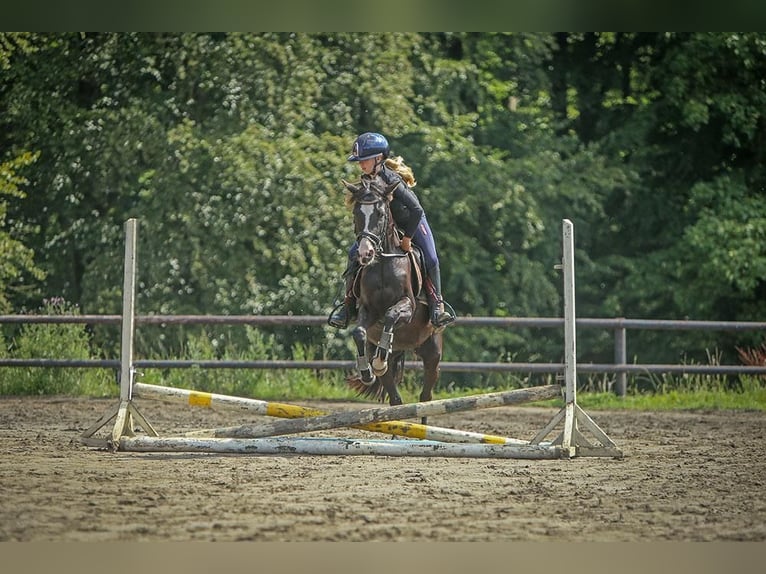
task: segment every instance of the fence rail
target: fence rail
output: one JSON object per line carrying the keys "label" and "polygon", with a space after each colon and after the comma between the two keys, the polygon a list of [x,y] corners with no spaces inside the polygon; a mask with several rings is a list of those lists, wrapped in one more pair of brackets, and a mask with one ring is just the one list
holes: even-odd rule
{"label": "fence rail", "polygon": [[[614,364],[577,363],[577,372],[587,374],[616,374],[615,393],[621,396],[626,395],[627,374],[689,374],[766,375],[766,366],[723,365],[641,364],[627,364],[627,330],[726,331],[763,331],[766,335],[766,322],[746,322],[630,319],[624,318],[578,318],[575,325],[579,328],[597,328],[611,330],[614,334]],[[325,326],[326,316],[300,315],[153,315],[135,315],[135,325],[239,325],[262,326]],[[233,361],[221,360],[135,360],[135,368],[278,369],[353,369],[355,361],[321,360],[294,361],[288,360]],[[443,371],[462,372],[513,372],[543,374],[558,374],[564,372],[564,364],[550,363],[442,362],[440,366]],[[564,328],[564,318],[494,317],[460,317],[451,328],[470,327],[523,328]],[[121,324],[122,315],[0,315],[0,324]],[[120,369],[120,360],[22,359],[0,358],[0,367],[75,367]],[[405,364],[408,369],[422,368],[419,362],[409,361]]]}

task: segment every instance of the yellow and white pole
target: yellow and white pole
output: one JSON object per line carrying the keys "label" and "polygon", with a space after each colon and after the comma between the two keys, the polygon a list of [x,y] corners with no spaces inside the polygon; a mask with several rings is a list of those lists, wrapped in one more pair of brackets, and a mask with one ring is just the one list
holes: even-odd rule
{"label": "yellow and white pole", "polygon": [[[331,415],[327,411],[290,404],[211,393],[134,382],[133,392],[136,397],[164,400],[183,403],[193,407],[210,408],[218,407],[274,417],[290,419]],[[399,421],[385,421],[350,426],[357,429],[417,439],[457,443],[514,444],[526,444],[530,441],[512,438]],[[188,432],[185,436],[204,437],[225,437],[230,429],[240,427],[226,427],[228,428],[210,429]]]}

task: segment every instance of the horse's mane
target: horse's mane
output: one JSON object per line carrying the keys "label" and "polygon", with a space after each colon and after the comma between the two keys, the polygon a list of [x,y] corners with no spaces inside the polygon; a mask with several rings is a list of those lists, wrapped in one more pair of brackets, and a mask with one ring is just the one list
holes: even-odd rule
{"label": "horse's mane", "polygon": [[349,210],[353,210],[355,203],[355,199],[353,194],[348,190],[346,190],[344,198],[344,203],[345,205]]}

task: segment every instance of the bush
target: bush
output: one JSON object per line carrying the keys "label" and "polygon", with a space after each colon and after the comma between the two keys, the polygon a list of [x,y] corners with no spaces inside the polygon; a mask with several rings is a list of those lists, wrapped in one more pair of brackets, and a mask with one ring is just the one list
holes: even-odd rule
{"label": "bush", "polygon": [[[90,368],[32,367],[9,367],[0,369],[0,395],[53,395],[57,394],[103,396],[116,395],[118,390],[113,371]],[[37,359],[35,358],[86,360],[91,358],[90,336],[85,325],[73,324],[46,324],[24,323],[9,346],[1,345],[8,357],[20,359]],[[38,313],[46,315],[79,315],[79,307],[69,304],[61,298],[45,299]]]}
{"label": "bush", "polygon": [[[320,372],[308,369],[206,369],[193,367],[188,369],[143,369],[136,380],[149,384],[156,384],[207,392],[264,399],[327,398],[346,398],[354,396],[346,387],[341,374],[336,372]],[[275,336],[260,329],[247,326],[245,331],[247,346],[243,349],[239,343],[226,335],[217,336],[207,331],[187,336],[182,358],[189,360],[253,361],[282,359],[288,353],[279,345]],[[316,350],[297,344],[292,347],[291,357],[296,361],[317,359]]]}

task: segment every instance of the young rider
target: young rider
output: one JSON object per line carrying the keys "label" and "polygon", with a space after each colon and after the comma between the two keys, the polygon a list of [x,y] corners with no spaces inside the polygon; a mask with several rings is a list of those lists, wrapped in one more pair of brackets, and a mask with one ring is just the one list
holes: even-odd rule
{"label": "young rider", "polygon": [[[358,163],[362,173],[362,179],[373,179],[379,176],[387,187],[397,182],[393,191],[390,207],[396,226],[403,232],[401,247],[404,251],[410,251],[412,243],[420,248],[424,257],[427,276],[426,285],[426,293],[429,301],[431,321],[435,327],[442,327],[454,321],[455,317],[445,310],[441,287],[440,267],[434,239],[424,211],[417,197],[411,188],[416,185],[413,172],[400,157],[389,158],[390,150],[387,139],[379,133],[367,132],[357,137],[353,145],[351,154],[346,160]],[[346,292],[343,304],[337,306],[327,321],[332,327],[341,328],[346,327],[356,304],[352,286],[358,267],[356,256],[358,245],[355,241],[349,251],[348,265],[343,275],[346,283]]]}

